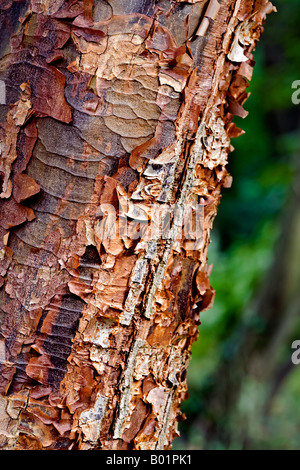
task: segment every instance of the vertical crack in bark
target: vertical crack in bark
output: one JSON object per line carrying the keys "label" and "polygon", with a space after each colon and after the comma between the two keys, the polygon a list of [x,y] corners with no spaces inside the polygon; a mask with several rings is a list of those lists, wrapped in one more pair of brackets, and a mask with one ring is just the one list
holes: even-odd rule
{"label": "vertical crack in bark", "polygon": [[167,437],[169,430],[169,425],[171,417],[172,408],[174,396],[174,391],[170,391],[168,396],[165,408],[163,415],[162,424],[163,422],[162,428],[158,436],[158,439],[156,449],[159,450],[164,450],[169,444],[167,438]]}
{"label": "vertical crack in bark", "polygon": [[140,349],[146,342],[138,339],[134,344],[132,350],[129,355],[127,362],[123,381],[120,388],[121,396],[119,408],[120,408],[119,415],[116,422],[114,432],[114,439],[120,439],[122,435],[122,425],[127,415],[130,401],[131,399],[131,393],[132,377],[135,364],[136,357]]}

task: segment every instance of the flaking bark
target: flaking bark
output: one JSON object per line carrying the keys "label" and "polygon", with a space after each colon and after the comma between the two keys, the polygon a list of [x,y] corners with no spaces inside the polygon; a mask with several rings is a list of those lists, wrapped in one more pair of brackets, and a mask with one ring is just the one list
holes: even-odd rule
{"label": "flaking bark", "polygon": [[[243,133],[232,121],[234,115],[245,117],[244,105],[254,62],[252,52],[261,34],[265,16],[275,9],[268,0],[179,1],[161,0],[29,1],[1,0],[1,78],[6,84],[6,104],[1,106],[1,217],[1,273],[0,354],[1,363],[0,446],[4,449],[168,449],[176,436],[181,402],[187,395],[186,375],[192,342],[197,338],[200,313],[212,305],[214,294],[208,279],[207,252],[213,220],[220,200],[222,187],[230,187],[231,178],[226,169],[228,153],[232,150],[230,139]],[[151,239],[147,222],[153,217],[153,207],[177,207],[163,236]],[[193,223],[195,208],[201,206],[201,237],[178,236],[181,228]],[[118,227],[127,228],[109,239],[103,235],[115,227],[110,225],[112,212],[116,215]],[[185,207],[192,207],[191,219],[184,218]],[[139,239],[133,236],[138,230],[142,233]]]}

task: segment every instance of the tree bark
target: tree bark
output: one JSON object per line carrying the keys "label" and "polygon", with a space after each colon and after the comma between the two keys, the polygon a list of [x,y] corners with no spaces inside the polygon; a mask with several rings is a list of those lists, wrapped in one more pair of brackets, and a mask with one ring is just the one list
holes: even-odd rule
{"label": "tree bark", "polygon": [[[192,342],[197,338],[200,313],[211,306],[215,294],[208,280],[207,252],[213,220],[220,200],[222,187],[230,187],[231,179],[226,169],[231,138],[243,133],[232,121],[234,115],[245,117],[244,105],[254,62],[252,53],[261,34],[266,14],[275,9],[268,0],[175,0],[18,1],[1,0],[1,80],[5,82],[6,100],[1,106],[1,217],[1,270],[0,359],[1,363],[0,442],[1,449],[168,449],[176,436],[181,402],[187,395],[186,374]],[[161,211],[163,228],[159,227]]]}

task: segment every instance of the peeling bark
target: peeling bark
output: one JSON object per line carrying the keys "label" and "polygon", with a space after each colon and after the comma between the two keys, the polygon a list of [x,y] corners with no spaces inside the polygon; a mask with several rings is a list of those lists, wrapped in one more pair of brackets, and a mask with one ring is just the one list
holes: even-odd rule
{"label": "peeling bark", "polygon": [[[228,154],[232,149],[230,139],[244,133],[231,121],[235,115],[246,117],[244,105],[254,62],[252,53],[263,30],[265,18],[274,8],[268,0],[196,0],[184,1],[124,0],[66,1],[17,0],[0,2],[1,20],[1,41],[0,78],[6,85],[7,105],[0,105],[1,166],[0,267],[0,367],[0,445],[2,449],[168,449],[176,436],[181,403],[187,396],[186,375],[192,342],[197,338],[200,313],[212,305],[214,294],[209,282],[210,268],[207,264],[207,248],[222,189],[231,185],[231,178],[226,169]],[[168,225],[162,230],[150,231],[159,226],[159,211],[170,214]],[[191,235],[195,223],[200,225],[201,235]],[[199,206],[201,210],[200,222],[196,217]]]}

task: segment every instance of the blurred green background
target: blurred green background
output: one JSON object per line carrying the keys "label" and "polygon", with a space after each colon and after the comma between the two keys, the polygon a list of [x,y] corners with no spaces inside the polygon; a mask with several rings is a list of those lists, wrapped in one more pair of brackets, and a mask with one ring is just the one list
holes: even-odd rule
{"label": "blurred green background", "polygon": [[300,180],[299,164],[300,144],[300,105],[292,104],[292,83],[300,78],[300,0],[274,0],[278,13],[269,15],[264,35],[255,52],[256,67],[249,89],[251,95],[244,107],[251,113],[245,120],[236,118],[235,123],[246,131],[245,135],[232,141],[235,151],[230,155],[228,168],[233,177],[233,187],[223,191],[223,197],[212,235],[212,241],[209,249],[208,262],[214,265],[210,279],[216,294],[214,308],[202,314],[199,338],[193,349],[188,375],[189,399],[181,406],[188,419],[179,425],[181,437],[174,441],[173,449],[300,449],[300,367],[291,363],[291,343],[300,338]]}

